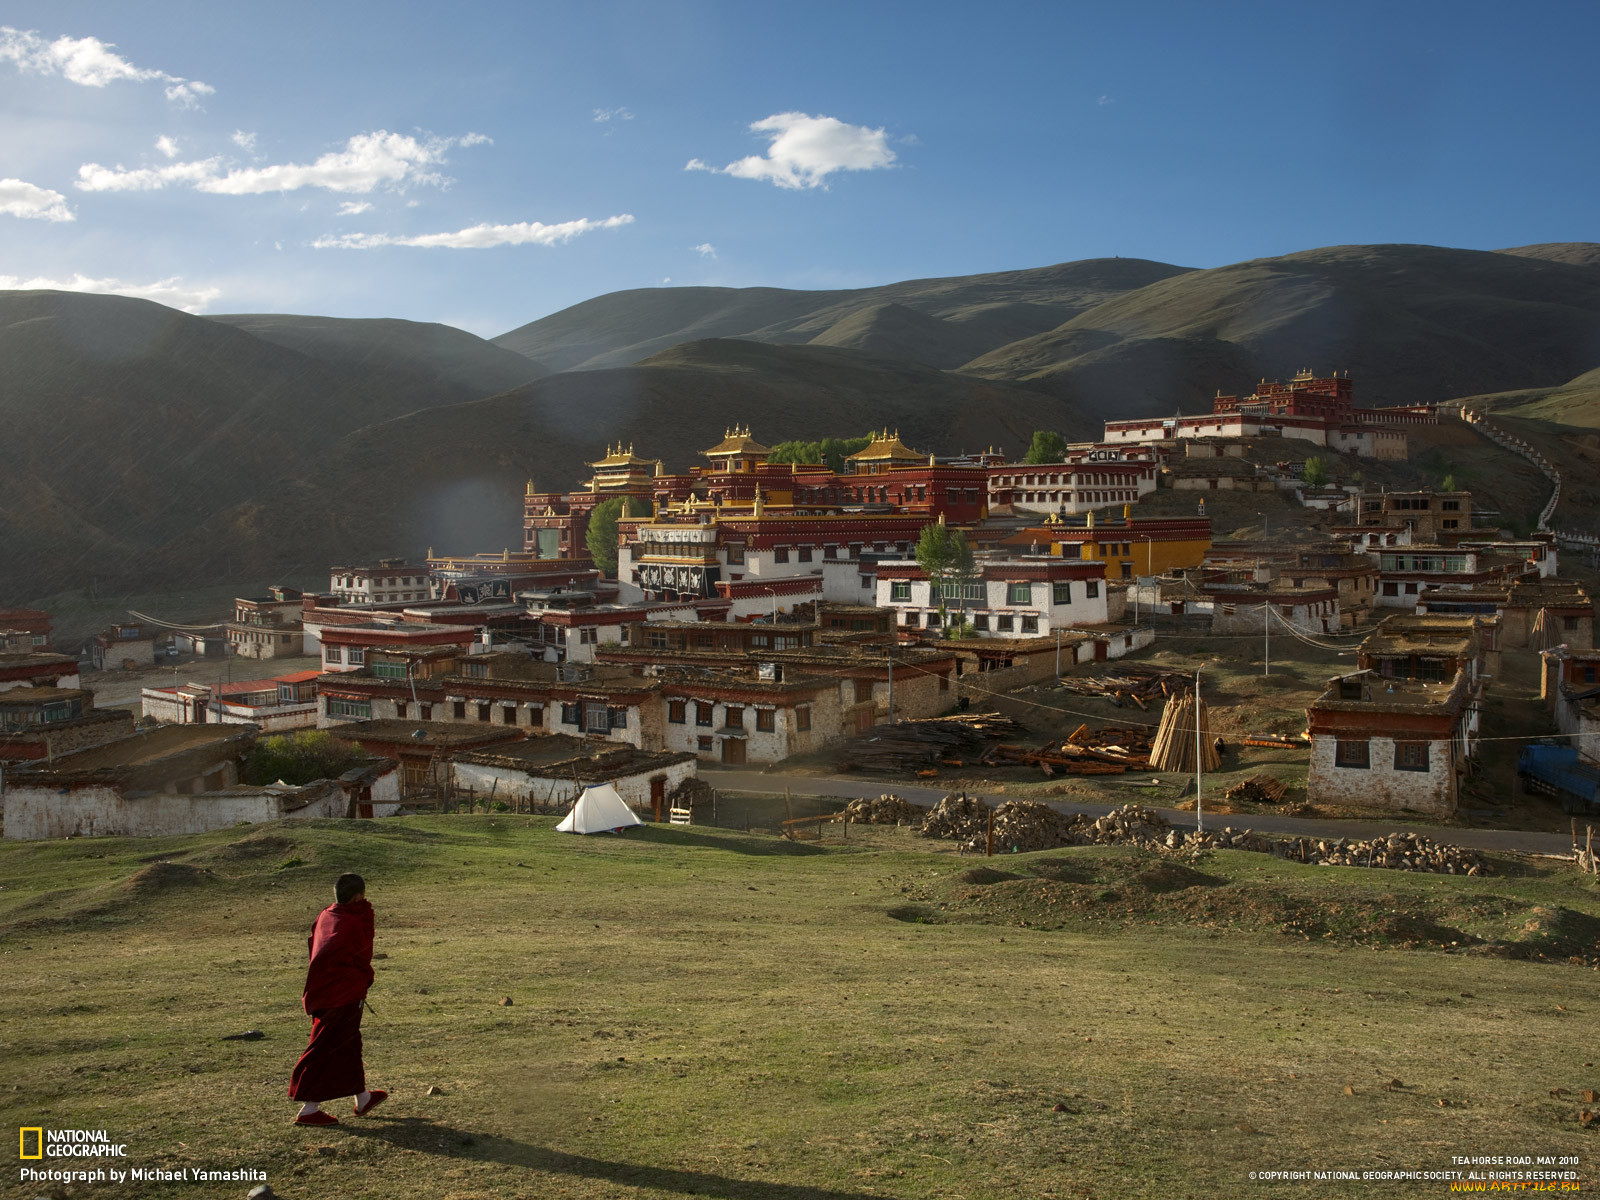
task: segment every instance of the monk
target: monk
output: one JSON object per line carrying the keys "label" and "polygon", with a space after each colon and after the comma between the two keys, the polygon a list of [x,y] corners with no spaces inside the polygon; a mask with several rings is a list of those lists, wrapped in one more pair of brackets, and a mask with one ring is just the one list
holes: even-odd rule
{"label": "monk", "polygon": [[335,903],[319,913],[308,941],[310,958],[302,1005],[313,1020],[309,1044],[294,1068],[288,1090],[289,1099],[303,1102],[295,1124],[317,1126],[338,1125],[337,1117],[320,1109],[321,1102],[353,1095],[355,1116],[364,1116],[387,1098],[387,1091],[366,1089],[360,1023],[368,990],[373,981],[374,912],[366,898],[364,879],[355,873],[340,874],[335,885]]}

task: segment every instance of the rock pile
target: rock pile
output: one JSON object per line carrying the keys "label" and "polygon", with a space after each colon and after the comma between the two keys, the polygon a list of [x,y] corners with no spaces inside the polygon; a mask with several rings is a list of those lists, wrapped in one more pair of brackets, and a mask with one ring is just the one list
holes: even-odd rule
{"label": "rock pile", "polygon": [[876,798],[862,798],[852,801],[843,811],[843,819],[850,823],[893,825],[922,823],[928,815],[928,810],[895,795],[886,793]]}
{"label": "rock pile", "polygon": [[[1080,844],[1076,835],[1080,817],[1070,817],[1042,803],[1023,801],[1007,801],[995,810],[993,824],[994,845],[996,852],[1026,852],[1051,849],[1066,845]],[[980,831],[978,837],[965,848],[981,852],[985,850],[987,841],[984,831]]]}
{"label": "rock pile", "polygon": [[986,838],[990,807],[980,799],[952,794],[943,798],[927,816],[921,831],[923,837],[951,839],[966,842],[976,841],[979,846],[983,845]]}
{"label": "rock pile", "polygon": [[1079,844],[1130,844],[1150,848],[1166,848],[1169,831],[1169,822],[1158,811],[1130,802],[1099,818],[1077,817]]}
{"label": "rock pile", "polygon": [[1292,860],[1323,865],[1355,866],[1477,876],[1488,872],[1491,868],[1480,852],[1472,849],[1438,842],[1418,833],[1406,832],[1365,840],[1338,839],[1334,840],[1301,838],[1275,843],[1278,853]]}

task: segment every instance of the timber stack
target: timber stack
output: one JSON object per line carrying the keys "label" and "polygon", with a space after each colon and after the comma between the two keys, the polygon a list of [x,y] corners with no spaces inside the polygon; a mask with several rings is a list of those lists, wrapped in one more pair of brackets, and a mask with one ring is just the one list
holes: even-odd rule
{"label": "timber stack", "polygon": [[913,771],[922,776],[936,774],[938,766],[960,767],[980,759],[987,742],[1023,733],[1023,727],[1018,722],[997,714],[981,713],[908,721],[878,727],[842,745],[837,758],[839,768],[884,771]]}
{"label": "timber stack", "polygon": [[1199,735],[1198,740],[1205,771],[1216,771],[1220,766],[1220,757],[1215,749],[1209,725],[1208,710],[1203,700],[1197,702],[1195,692],[1189,689],[1167,700],[1149,757],[1150,768],[1157,771],[1191,774],[1196,770],[1196,729],[1198,721]]}
{"label": "timber stack", "polygon": [[1225,796],[1228,800],[1270,804],[1280,803],[1287,791],[1287,783],[1264,774],[1255,774],[1226,789]]}
{"label": "timber stack", "polygon": [[943,798],[928,815],[921,830],[922,836],[930,838],[953,839],[982,846],[986,840],[989,818],[992,811],[989,805],[979,798],[952,794]]}

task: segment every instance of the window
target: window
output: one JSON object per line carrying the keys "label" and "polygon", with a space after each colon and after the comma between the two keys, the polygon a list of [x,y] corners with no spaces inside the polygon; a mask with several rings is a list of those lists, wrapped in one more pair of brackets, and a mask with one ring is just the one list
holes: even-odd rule
{"label": "window", "polygon": [[938,677],[939,681],[939,691],[950,691],[950,676],[949,672],[941,672]]}
{"label": "window", "polygon": [[342,648],[332,646],[324,646],[324,653],[325,663],[342,663]]}
{"label": "window", "polygon": [[775,730],[775,710],[767,708],[757,708],[756,713],[756,730],[763,732],[771,732]]}
{"label": "window", "polygon": [[857,679],[855,683],[856,687],[856,704],[863,704],[872,699],[872,679]]}
{"label": "window", "polygon": [[424,703],[419,705],[419,719],[423,721],[430,721],[432,717],[432,705]]}
{"label": "window", "polygon": [[803,562],[809,562],[813,561],[813,550],[811,546],[801,546],[798,551],[798,561]]}
{"label": "window", "polygon": [[1027,582],[1008,583],[1007,590],[1007,603],[1013,605],[1025,605],[1031,603],[1032,595],[1032,584]]}
{"label": "window", "polygon": [[585,732],[606,734],[612,727],[611,709],[603,703],[595,702],[586,702],[584,706],[584,726]]}
{"label": "window", "polygon": [[803,732],[811,730],[811,708],[808,704],[795,707],[796,729]]}
{"label": "window", "polygon": [[1394,768],[1400,770],[1428,772],[1429,768],[1429,744],[1425,742],[1406,742],[1396,741]]}
{"label": "window", "polygon": [[405,679],[407,675],[406,663],[402,662],[381,661],[374,663],[371,667],[371,673],[376,677],[392,679]]}
{"label": "window", "polygon": [[669,645],[666,631],[650,630],[647,634],[648,647],[655,649],[667,649]]}
{"label": "window", "polygon": [[773,559],[774,563],[789,563],[789,547],[775,547],[773,551]]}
{"label": "window", "polygon": [[942,621],[941,614],[935,611],[927,614],[926,619],[926,627],[930,629],[940,628]]}
{"label": "window", "polygon": [[714,647],[715,640],[713,634],[709,632],[703,632],[695,634],[695,645],[699,648],[709,649]]}
{"label": "window", "polygon": [[911,601],[911,585],[909,581],[893,581],[890,586],[890,601]]}
{"label": "window", "polygon": [[823,552],[823,556],[825,560],[838,560],[838,546],[830,544],[825,546]]}
{"label": "window", "polygon": [[408,704],[404,701],[397,701],[395,705],[396,715],[397,719],[406,719],[408,714]]}
{"label": "window", "polygon": [[1369,768],[1369,742],[1365,739],[1340,739],[1336,742],[1335,767],[1365,769]]}
{"label": "window", "polygon": [[628,709],[624,707],[613,707],[609,711],[611,729],[626,729],[628,725]]}
{"label": "window", "polygon": [[1446,499],[1441,501],[1441,508],[1446,511],[1459,511],[1461,506],[1460,501],[1453,499]]}
{"label": "window", "polygon": [[713,725],[714,717],[714,706],[709,703],[700,702],[696,704],[696,726],[709,727]]}
{"label": "window", "polygon": [[687,704],[682,700],[673,700],[668,702],[668,719],[670,723],[685,724]]}
{"label": "window", "polygon": [[1070,580],[1053,583],[1053,603],[1059,605],[1072,603]]}
{"label": "window", "polygon": [[920,622],[920,614],[914,611],[907,611],[904,615],[903,625],[908,628],[914,628],[919,626]]}
{"label": "window", "polygon": [[1585,683],[1592,684],[1596,682],[1597,672],[1594,666],[1590,665],[1582,668],[1583,678]]}
{"label": "window", "polygon": [[1382,594],[1386,596],[1394,597],[1399,595],[1398,582],[1384,582],[1382,586]]}
{"label": "window", "polygon": [[728,705],[725,709],[725,728],[742,730],[744,726],[744,707],[737,705]]}
{"label": "window", "polygon": [[1565,616],[1563,619],[1563,628],[1567,631],[1576,631],[1579,627],[1579,618],[1576,616]]}
{"label": "window", "polygon": [[326,711],[329,717],[345,717],[359,719],[371,719],[371,701],[359,701],[328,697]]}
{"label": "window", "polygon": [[351,648],[348,652],[347,660],[350,665],[360,665],[364,664],[365,652],[364,648]]}
{"label": "window", "polygon": [[466,720],[466,707],[465,702],[452,702],[452,715],[455,720]]}
{"label": "window", "polygon": [[507,705],[502,707],[502,718],[503,724],[510,725],[517,725],[517,709],[513,706]]}
{"label": "window", "polygon": [[1004,632],[1012,632],[1014,623],[1012,614],[1002,614],[997,617],[996,623],[997,631]]}
{"label": "window", "polygon": [[986,631],[989,629],[989,616],[985,613],[979,613],[973,615],[971,619],[975,630]]}
{"label": "window", "polygon": [[876,581],[876,576],[863,574],[861,577],[861,585],[864,590],[871,590],[875,589]]}
{"label": "window", "polygon": [[1024,616],[1021,620],[1021,631],[1025,633],[1038,633],[1038,619],[1034,616]]}
{"label": "window", "polygon": [[1099,585],[1098,581],[1086,581],[1085,586],[1085,594],[1087,599],[1095,599],[1099,597]]}
{"label": "window", "polygon": [[697,744],[699,752],[704,753],[713,751],[713,739],[708,736],[700,736],[697,740]]}
{"label": "window", "polygon": [[595,627],[581,627],[579,631],[581,645],[593,645],[598,643],[598,629]]}
{"label": "window", "polygon": [[727,562],[734,565],[743,564],[745,560],[745,547],[743,543],[727,543]]}

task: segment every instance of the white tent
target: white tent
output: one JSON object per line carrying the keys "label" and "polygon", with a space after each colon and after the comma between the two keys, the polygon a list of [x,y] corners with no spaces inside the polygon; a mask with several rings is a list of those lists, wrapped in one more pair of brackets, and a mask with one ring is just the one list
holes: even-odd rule
{"label": "white tent", "polygon": [[580,796],[571,811],[556,827],[557,831],[584,834],[612,831],[643,824],[610,783],[586,788]]}

